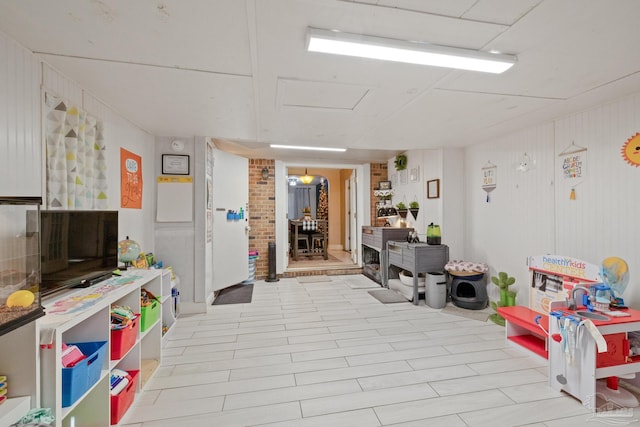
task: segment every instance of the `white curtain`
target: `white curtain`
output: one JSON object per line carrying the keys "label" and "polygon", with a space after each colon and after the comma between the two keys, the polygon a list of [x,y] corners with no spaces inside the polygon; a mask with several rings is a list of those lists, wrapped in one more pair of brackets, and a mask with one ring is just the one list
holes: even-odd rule
{"label": "white curtain", "polygon": [[79,108],[49,93],[45,93],[45,117],[47,173],[46,185],[47,207],[51,209],[108,209],[107,191],[106,148],[103,133],[102,122]]}

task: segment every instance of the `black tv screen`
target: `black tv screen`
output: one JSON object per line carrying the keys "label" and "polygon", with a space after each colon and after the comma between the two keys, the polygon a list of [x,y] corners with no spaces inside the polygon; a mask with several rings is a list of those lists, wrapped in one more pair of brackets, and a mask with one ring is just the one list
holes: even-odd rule
{"label": "black tv screen", "polygon": [[113,270],[118,268],[118,211],[63,211],[41,210],[40,215],[41,261],[41,295],[48,295],[71,287],[88,286],[110,277]]}

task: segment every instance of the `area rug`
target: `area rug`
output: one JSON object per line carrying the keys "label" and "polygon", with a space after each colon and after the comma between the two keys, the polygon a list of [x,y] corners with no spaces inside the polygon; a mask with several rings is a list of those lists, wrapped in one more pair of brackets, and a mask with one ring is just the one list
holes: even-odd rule
{"label": "area rug", "polygon": [[399,294],[392,290],[386,289],[380,289],[376,290],[368,291],[369,294],[382,303],[386,304],[395,303],[409,302],[408,300]]}
{"label": "area rug", "polygon": [[380,288],[380,285],[376,282],[363,275],[354,275],[343,279],[346,284],[352,289],[367,289],[372,288],[370,289]]}
{"label": "area rug", "polygon": [[212,304],[213,305],[235,304],[246,303],[251,303],[252,300],[253,284],[248,284],[246,285],[234,285],[224,289],[216,296]]}
{"label": "area rug", "polygon": [[318,275],[316,276],[300,276],[296,277],[297,281],[300,283],[312,283],[327,282],[331,282],[332,280],[328,276],[324,275]]}
{"label": "area rug", "polygon": [[485,322],[487,321],[491,313],[486,310],[472,310],[461,308],[449,303],[443,308],[441,312],[445,314],[448,314],[467,318],[480,321]]}

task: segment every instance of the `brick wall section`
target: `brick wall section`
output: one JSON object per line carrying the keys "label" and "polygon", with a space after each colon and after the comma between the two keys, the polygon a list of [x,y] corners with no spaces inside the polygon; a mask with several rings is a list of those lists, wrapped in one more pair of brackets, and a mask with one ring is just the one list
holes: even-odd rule
{"label": "brick wall section", "polygon": [[371,225],[376,226],[382,224],[376,223],[377,205],[379,199],[373,193],[374,188],[378,188],[378,182],[388,180],[388,170],[387,163],[370,163],[370,180],[371,186],[370,193],[370,211]]}
{"label": "brick wall section", "polygon": [[[256,280],[265,279],[268,275],[268,242],[275,242],[275,183],[274,160],[266,159],[249,159],[249,225],[251,229],[249,233],[249,251],[255,250],[259,252],[259,257],[256,263]],[[269,169],[269,176],[265,181],[262,177],[262,169],[266,167]]]}

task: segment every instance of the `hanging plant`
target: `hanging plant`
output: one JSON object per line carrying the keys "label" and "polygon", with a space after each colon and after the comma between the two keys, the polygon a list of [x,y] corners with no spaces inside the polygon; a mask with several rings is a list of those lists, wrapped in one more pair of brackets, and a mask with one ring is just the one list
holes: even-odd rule
{"label": "hanging plant", "polygon": [[398,171],[405,170],[407,167],[407,159],[406,155],[402,154],[398,154],[400,155],[397,155],[394,161],[395,169]]}
{"label": "hanging plant", "polygon": [[419,203],[415,200],[409,203],[409,210],[414,218],[416,221],[419,210]]}

